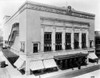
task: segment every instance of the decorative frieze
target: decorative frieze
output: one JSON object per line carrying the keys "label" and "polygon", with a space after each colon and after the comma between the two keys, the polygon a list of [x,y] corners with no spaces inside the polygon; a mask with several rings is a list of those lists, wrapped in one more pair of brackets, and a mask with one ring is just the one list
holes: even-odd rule
{"label": "decorative frieze", "polygon": [[41,11],[49,12],[59,14],[68,15],[82,18],[90,19],[94,19],[95,16],[91,14],[85,13],[83,11],[83,13],[72,9],[70,5],[70,9],[68,5],[68,8],[63,8],[51,6],[39,4],[31,3],[26,3],[27,5],[27,7],[25,8],[30,9]]}
{"label": "decorative frieze", "polygon": [[61,27],[59,26],[63,27],[66,26],[64,27],[69,27],[72,28],[70,27],[83,28],[88,28],[89,27],[89,23],[85,22],[75,21],[71,21],[62,19],[52,18],[44,17],[39,18],[41,19],[41,25],[46,25],[53,26],[57,26]]}

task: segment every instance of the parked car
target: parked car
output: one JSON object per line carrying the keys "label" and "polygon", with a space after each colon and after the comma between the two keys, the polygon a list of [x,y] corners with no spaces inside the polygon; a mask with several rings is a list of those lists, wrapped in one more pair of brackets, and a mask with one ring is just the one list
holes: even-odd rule
{"label": "parked car", "polygon": [[0,61],[0,68],[5,68],[5,67],[9,65],[4,62],[6,61]]}

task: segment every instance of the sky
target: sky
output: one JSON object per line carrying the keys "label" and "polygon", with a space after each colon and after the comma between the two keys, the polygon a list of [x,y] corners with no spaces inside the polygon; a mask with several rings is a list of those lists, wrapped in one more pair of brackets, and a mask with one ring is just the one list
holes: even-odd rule
{"label": "sky", "polygon": [[95,30],[100,31],[100,20],[99,22],[100,18],[100,0],[0,0],[0,27],[3,28],[2,24],[3,20],[3,17],[6,15],[12,16],[19,8],[25,1],[32,1],[41,3],[46,4],[52,5],[60,7],[68,6],[69,5],[73,7],[71,8],[75,8],[73,9],[85,12],[92,13],[96,15],[95,20]]}

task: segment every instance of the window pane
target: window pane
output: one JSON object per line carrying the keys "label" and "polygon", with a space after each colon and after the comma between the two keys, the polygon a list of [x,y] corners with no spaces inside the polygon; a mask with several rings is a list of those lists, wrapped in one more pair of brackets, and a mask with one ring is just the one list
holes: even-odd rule
{"label": "window pane", "polygon": [[24,52],[25,50],[25,42],[23,41],[22,40],[21,45],[20,51]]}
{"label": "window pane", "polygon": [[33,45],[33,51],[34,53],[38,52],[38,43],[34,44]]}
{"label": "window pane", "polygon": [[79,33],[74,33],[74,49],[78,49],[79,47]]}
{"label": "window pane", "polygon": [[86,48],[86,33],[82,33],[82,48]]}
{"label": "window pane", "polygon": [[55,37],[55,41],[56,45],[55,46],[55,50],[62,50],[62,33],[60,32],[56,32]]}
{"label": "window pane", "polygon": [[44,35],[44,51],[46,52],[47,51],[51,51],[51,32],[45,32]]}
{"label": "window pane", "polygon": [[66,33],[65,36],[65,49],[71,49],[71,33]]}

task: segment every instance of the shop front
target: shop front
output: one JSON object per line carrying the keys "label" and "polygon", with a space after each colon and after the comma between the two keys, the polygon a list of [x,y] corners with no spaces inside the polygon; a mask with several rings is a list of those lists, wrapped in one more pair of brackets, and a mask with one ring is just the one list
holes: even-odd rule
{"label": "shop front", "polygon": [[58,66],[61,70],[73,68],[72,69],[75,67],[79,67],[77,68],[79,69],[82,67],[80,66],[87,65],[87,60],[86,62],[87,56],[87,54],[79,53],[77,54],[71,54],[67,55],[55,56],[55,59]]}

